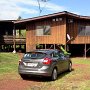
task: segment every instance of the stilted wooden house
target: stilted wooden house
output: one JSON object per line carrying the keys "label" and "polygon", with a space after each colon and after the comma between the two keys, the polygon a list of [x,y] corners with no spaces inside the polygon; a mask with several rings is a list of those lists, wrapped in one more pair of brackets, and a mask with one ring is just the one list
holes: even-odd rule
{"label": "stilted wooden house", "polygon": [[55,48],[53,49],[57,48],[57,46],[61,45],[65,46],[63,47],[70,52],[72,56],[90,56],[90,17],[88,16],[83,16],[72,13],[65,11],[63,12],[62,12],[46,15],[32,18],[20,20],[21,21],[14,21],[14,25],[16,29],[26,29],[26,51],[28,51],[39,48],[47,49],[48,48]]}
{"label": "stilted wooden house", "polygon": [[[28,51],[38,48],[37,46],[40,45],[38,46],[42,45],[41,49],[42,48],[48,48],[52,47],[54,48],[58,45],[64,45],[65,49],[69,51],[72,55],[77,56],[90,56],[90,17],[88,16],[83,16],[75,14],[65,11],[63,12],[61,12],[47,15],[43,16],[36,17],[22,20],[18,21],[15,22],[15,25],[26,26],[26,51]],[[51,46],[52,45],[54,46]]]}

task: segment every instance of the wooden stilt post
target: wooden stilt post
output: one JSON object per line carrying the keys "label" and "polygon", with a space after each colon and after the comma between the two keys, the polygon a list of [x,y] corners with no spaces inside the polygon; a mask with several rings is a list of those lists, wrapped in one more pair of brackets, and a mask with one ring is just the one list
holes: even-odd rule
{"label": "wooden stilt post", "polygon": [[4,46],[4,53],[5,51],[5,44]]}
{"label": "wooden stilt post", "polygon": [[55,43],[54,45],[54,49],[57,49],[55,47]]}
{"label": "wooden stilt post", "polygon": [[45,45],[45,50],[46,48],[46,43]]}
{"label": "wooden stilt post", "polygon": [[86,42],[85,45],[85,50],[84,48],[85,56],[85,60],[86,58]]}
{"label": "wooden stilt post", "polygon": [[26,46],[24,44],[24,49],[26,49]]}
{"label": "wooden stilt post", "polygon": [[[83,38],[85,38],[84,41],[85,39],[85,51],[84,49],[85,53],[85,60],[86,58],[86,54],[87,50],[86,52],[86,37]],[[86,29],[85,31],[85,36],[86,36]]]}
{"label": "wooden stilt post", "polygon": [[67,50],[67,45],[65,43],[65,50]]}
{"label": "wooden stilt post", "polygon": [[14,41],[13,39],[14,43],[13,48],[14,48],[13,53],[16,53],[15,46],[15,27],[14,25],[13,33],[13,37]]}

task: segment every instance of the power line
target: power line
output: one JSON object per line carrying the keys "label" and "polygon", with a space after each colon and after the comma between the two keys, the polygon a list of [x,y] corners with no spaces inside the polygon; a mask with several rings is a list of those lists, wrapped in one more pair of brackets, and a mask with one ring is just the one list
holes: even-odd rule
{"label": "power line", "polygon": [[39,17],[41,13],[46,6],[46,4],[44,6],[42,10],[41,8],[40,2],[42,2],[40,1],[47,3],[45,2],[51,1],[49,0],[37,0],[39,8]]}
{"label": "power line", "polygon": [[41,1],[37,0],[39,8],[39,16],[41,12],[42,12],[40,4],[40,2]]}

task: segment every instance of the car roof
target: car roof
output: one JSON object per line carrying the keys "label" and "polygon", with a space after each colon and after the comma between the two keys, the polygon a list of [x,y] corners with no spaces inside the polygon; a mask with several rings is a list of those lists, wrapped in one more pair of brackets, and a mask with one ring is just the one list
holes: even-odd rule
{"label": "car roof", "polygon": [[[51,54],[53,52],[58,52],[60,50],[54,49],[38,49],[30,52],[39,52],[47,54]],[[28,53],[29,53],[29,52],[28,51]]]}

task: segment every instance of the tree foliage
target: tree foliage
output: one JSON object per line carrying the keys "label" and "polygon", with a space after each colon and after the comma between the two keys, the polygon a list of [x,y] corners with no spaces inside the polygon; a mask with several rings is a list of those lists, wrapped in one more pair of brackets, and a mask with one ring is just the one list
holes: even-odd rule
{"label": "tree foliage", "polygon": [[20,15],[17,19],[17,20],[21,20],[22,18]]}

